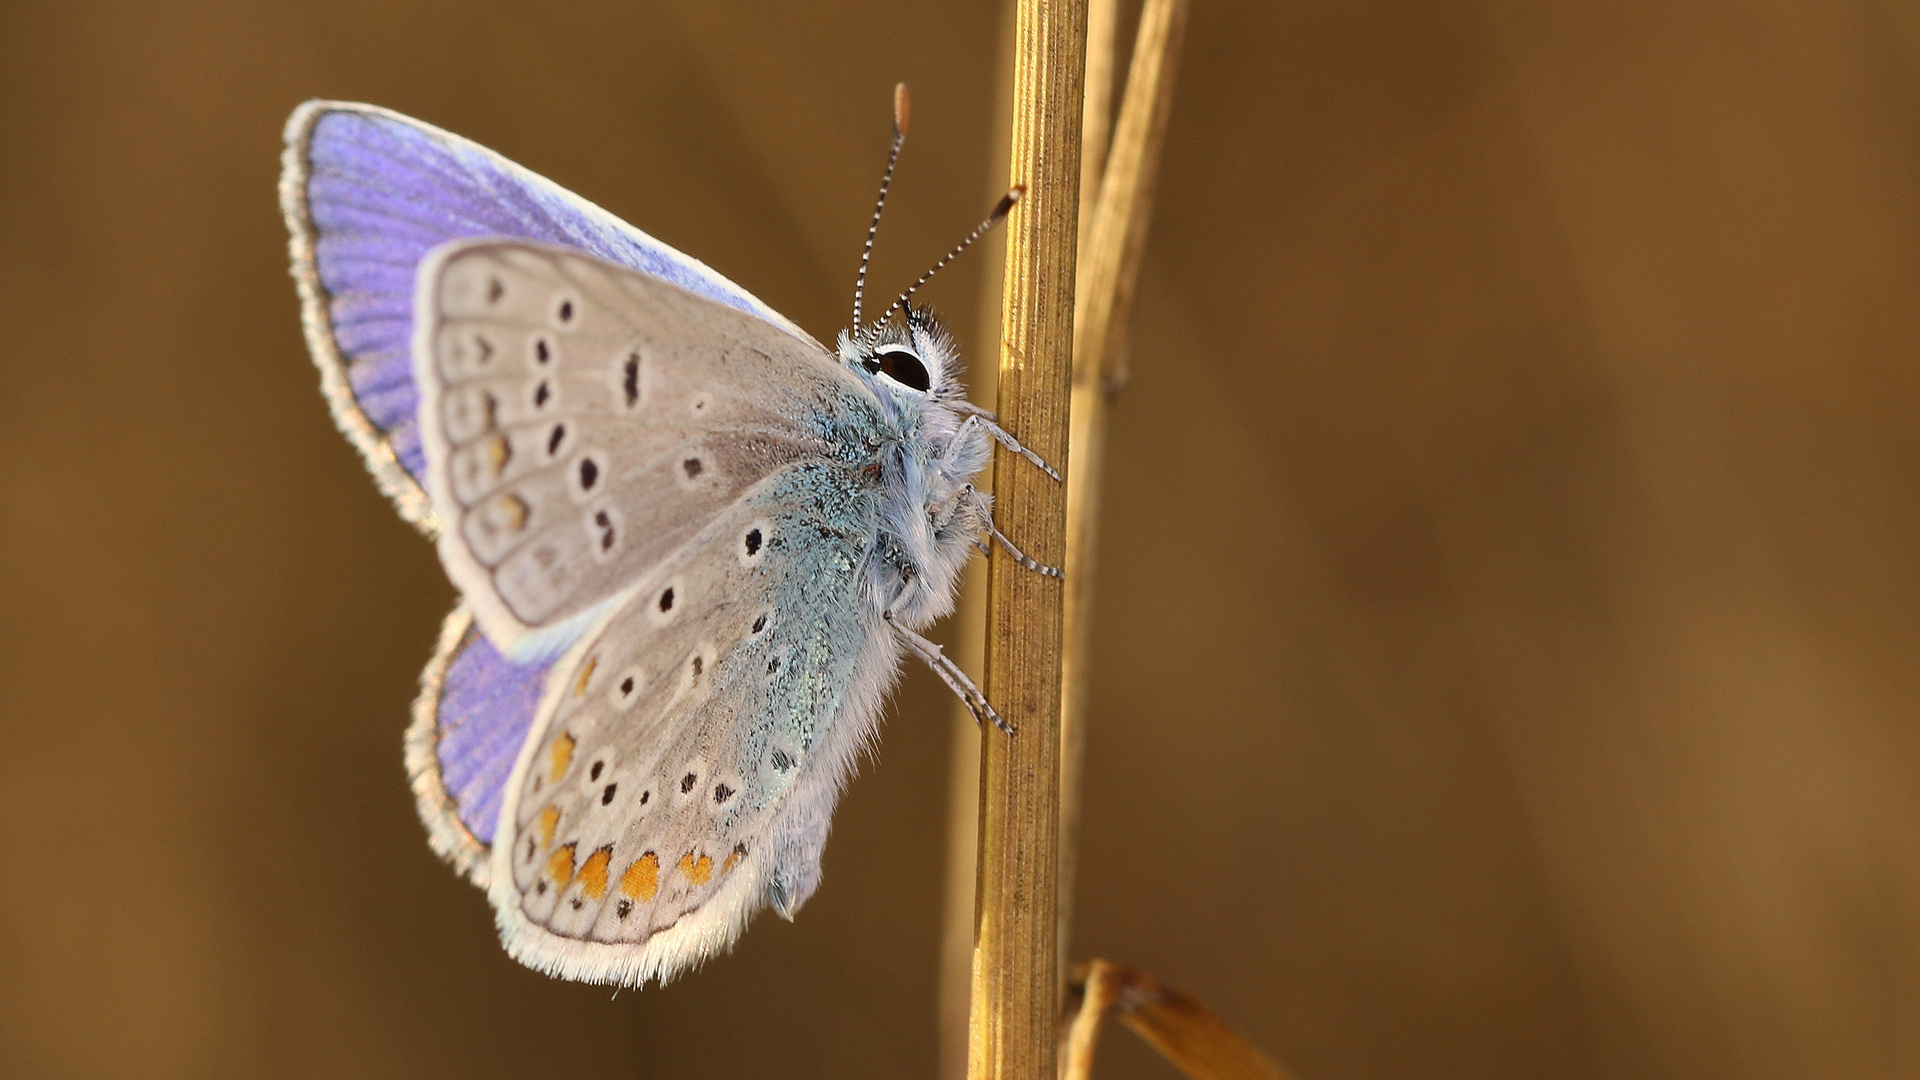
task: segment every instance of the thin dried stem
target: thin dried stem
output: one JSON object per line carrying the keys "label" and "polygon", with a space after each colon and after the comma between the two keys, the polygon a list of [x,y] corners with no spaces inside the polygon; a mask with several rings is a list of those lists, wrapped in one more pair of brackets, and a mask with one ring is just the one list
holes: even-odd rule
{"label": "thin dried stem", "polygon": [[[1074,680],[1085,681],[1084,662],[1076,663],[1075,653],[1087,651],[1075,640],[1087,638],[1085,588],[1073,581],[1067,582],[1066,647],[1062,706],[1060,879],[1057,936],[1063,978],[1069,961],[1076,871],[1080,769],[1084,754],[1084,727],[1076,713]],[[1117,65],[1119,0],[1090,0],[1088,11],[1086,86],[1083,119],[1079,233],[1079,255],[1084,259],[1092,232],[1112,128],[1114,75]],[[1077,476],[1070,479],[1068,493],[1068,559],[1074,559],[1076,535],[1086,532],[1085,521],[1092,508],[1085,504],[1085,483]],[[1076,416],[1071,425],[1069,457],[1086,445],[1086,424]],[[1084,304],[1085,262],[1079,263],[1075,303]],[[1076,327],[1076,368],[1080,362]],[[1097,449],[1093,466],[1097,475],[1099,465]]]}
{"label": "thin dried stem", "polygon": [[[1060,580],[1028,571],[996,548],[990,563],[987,693],[1019,733],[1008,738],[989,732],[982,739],[977,915],[972,975],[969,1074],[975,1080],[1054,1080],[1061,987],[1056,953],[1059,753],[1063,596]],[[1056,466],[1067,466],[1084,45],[1085,0],[1020,0],[1016,15],[1011,183],[1026,185],[1027,196],[1007,219],[1007,252],[997,413],[1003,426]],[[1065,550],[1066,496],[1064,486],[1002,447],[995,457],[994,486],[998,524],[1036,558],[1057,565]]]}
{"label": "thin dried stem", "polygon": [[1111,965],[1097,958],[1087,963],[1070,985],[1070,996],[1077,991],[1081,999],[1080,1007],[1074,1013],[1063,1050],[1062,1080],[1090,1080],[1094,1057],[1103,1019],[1113,1006],[1121,983],[1110,976]]}
{"label": "thin dried stem", "polygon": [[[1167,119],[1175,65],[1186,16],[1187,0],[1148,0],[1142,15],[1119,123],[1110,149],[1108,142],[1118,0],[1090,0],[1087,16],[1086,91],[1082,106],[1081,183],[1100,177],[1100,184],[1080,190],[1074,358],[1066,536],[1068,568],[1061,628],[1063,682],[1058,750],[1057,838],[1054,945],[1062,956],[1069,935],[1080,766],[1083,754],[1092,571],[1101,476],[1108,378],[1125,354],[1124,338],[1151,208],[1154,179]],[[981,1053],[982,932],[990,921],[989,851],[981,847],[972,978],[974,1012],[970,1029],[970,1076],[1013,1074],[985,1071]],[[984,749],[978,836],[985,836],[997,811],[990,803],[992,743]],[[1013,289],[1008,289],[1002,379],[1020,363],[1012,334]],[[998,592],[990,651],[1003,645]],[[963,858],[969,837],[955,828],[952,858]],[[1024,32],[1034,5],[1021,0],[1016,17]],[[1019,255],[1010,240],[1007,280],[1014,282]],[[1017,77],[1018,110],[1032,107]],[[1034,114],[1016,110],[1016,133]],[[1029,53],[1016,51],[1016,69],[1030,61]],[[956,820],[967,796],[956,791]],[[989,696],[1002,697],[990,675]],[[1001,522],[1011,521],[1003,495]],[[1017,51],[1031,43],[1017,35]],[[949,971],[956,950],[947,948]],[[950,920],[959,906],[950,903]]]}
{"label": "thin dried stem", "polygon": [[1089,1080],[1102,1019],[1110,1011],[1191,1080],[1288,1080],[1290,1075],[1189,996],[1161,984],[1139,971],[1096,959],[1079,968],[1070,984],[1069,1000],[1080,999],[1069,1035],[1062,1080]]}
{"label": "thin dried stem", "polygon": [[1172,92],[1189,5],[1187,0],[1147,0],[1142,15],[1121,109],[1080,268],[1080,289],[1077,293],[1075,383],[1080,384],[1108,379],[1112,372],[1105,365],[1114,358],[1113,342],[1123,336],[1130,313],[1149,225],[1161,151],[1172,100]]}
{"label": "thin dried stem", "polygon": [[[964,704],[956,703],[951,721],[947,859],[939,990],[940,1080],[964,1080],[968,1066],[973,941],[978,887],[976,862],[980,779],[980,731]],[[969,386],[975,401],[995,401],[1005,236],[998,230],[982,240],[982,303],[976,344],[969,349]],[[1001,191],[1009,172],[1013,92],[1015,0],[1002,0],[992,133],[986,177],[989,191]],[[987,564],[979,560],[969,563],[951,633],[953,659],[969,671],[983,671],[987,630]],[[991,488],[991,475],[980,478],[983,492]]]}
{"label": "thin dried stem", "polygon": [[1082,130],[1080,210],[1078,249],[1083,256],[1087,248],[1112,128],[1114,78],[1117,59],[1118,0],[1089,0],[1087,11],[1086,64]]}
{"label": "thin dried stem", "polygon": [[1147,0],[1141,18],[1120,114],[1090,223],[1085,223],[1076,297],[1075,362],[1068,492],[1064,685],[1062,708],[1060,886],[1058,938],[1063,956],[1069,955],[1073,891],[1076,874],[1081,777],[1089,697],[1092,608],[1100,504],[1103,483],[1109,374],[1120,366],[1125,354],[1125,334],[1151,214],[1154,186],[1189,0]]}

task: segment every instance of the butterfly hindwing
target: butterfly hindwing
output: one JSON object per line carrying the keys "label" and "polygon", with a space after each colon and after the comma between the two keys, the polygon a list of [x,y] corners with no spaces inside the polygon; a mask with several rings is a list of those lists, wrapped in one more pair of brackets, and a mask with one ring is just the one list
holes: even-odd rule
{"label": "butterfly hindwing", "polygon": [[406,765],[432,847],[477,885],[486,886],[489,854],[507,781],[536,713],[550,664],[519,665],[501,655],[475,625],[470,611],[463,602],[444,621],[440,642],[421,679],[421,689],[406,739]]}
{"label": "butterfly hindwing", "polygon": [[430,505],[424,491],[425,460],[416,423],[418,399],[411,356],[415,272],[430,251],[448,241],[470,237],[508,237],[562,245],[607,259],[763,320],[801,341],[812,342],[805,332],[705,265],[648,236],[594,205],[471,141],[385,109],[353,103],[313,101],[300,106],[288,121],[280,189],[308,341],[337,421],[405,518],[431,533]]}
{"label": "butterfly hindwing", "polygon": [[832,806],[858,752],[871,738],[882,689],[897,659],[866,588],[876,495],[842,462],[816,460],[788,466],[764,479],[713,521],[684,557],[666,564],[554,666],[533,731],[509,784],[492,863],[490,892],[508,948],[522,961],[564,977],[632,985],[670,977],[728,945],[763,902],[790,914],[813,891]]}
{"label": "butterfly hindwing", "polygon": [[673,554],[763,478],[794,462],[830,457],[849,426],[871,416],[878,404],[842,365],[764,321],[641,273],[563,249],[506,241],[471,241],[438,248],[419,273],[415,352],[421,429],[442,559],[490,638],[521,660],[573,638],[625,589]]}

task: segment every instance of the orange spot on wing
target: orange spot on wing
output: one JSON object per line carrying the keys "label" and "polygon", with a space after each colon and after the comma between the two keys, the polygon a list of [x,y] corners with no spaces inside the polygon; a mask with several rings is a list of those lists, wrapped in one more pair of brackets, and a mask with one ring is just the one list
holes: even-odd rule
{"label": "orange spot on wing", "polygon": [[542,810],[537,821],[537,826],[540,832],[542,848],[551,845],[561,814],[558,808],[550,804]]}
{"label": "orange spot on wing", "polygon": [[659,872],[659,860],[656,853],[649,851],[628,867],[621,877],[621,890],[625,895],[649,902],[657,893]]}
{"label": "orange spot on wing", "polygon": [[594,851],[578,872],[582,891],[587,897],[597,900],[604,896],[608,885],[607,871],[613,848],[609,845]]}
{"label": "orange spot on wing", "polygon": [[725,860],[721,868],[723,874],[731,870],[747,853],[747,849],[744,843],[736,844]]}
{"label": "orange spot on wing", "polygon": [[589,657],[583,665],[575,686],[574,697],[580,697],[585,695],[589,683],[597,667],[597,657]]}
{"label": "orange spot on wing", "polygon": [[695,856],[693,852],[688,852],[679,859],[678,868],[694,885],[702,885],[711,877],[713,866],[711,858],[705,855]]}
{"label": "orange spot on wing", "polygon": [[547,873],[557,887],[564,888],[574,875],[574,864],[575,844],[569,843],[555,850],[547,865]]}
{"label": "orange spot on wing", "polygon": [[551,758],[550,778],[557,782],[565,772],[569,764],[576,744],[574,738],[569,734],[565,734],[555,740],[550,750]]}
{"label": "orange spot on wing", "polygon": [[519,532],[525,527],[530,516],[530,509],[525,501],[519,497],[511,494],[498,496],[491,504],[488,513],[488,524],[497,529],[504,529],[510,532]]}

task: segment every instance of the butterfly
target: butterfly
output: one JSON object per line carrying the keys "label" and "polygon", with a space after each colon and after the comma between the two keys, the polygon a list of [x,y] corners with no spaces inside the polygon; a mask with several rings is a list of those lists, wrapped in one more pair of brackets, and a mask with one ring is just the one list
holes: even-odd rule
{"label": "butterfly", "polygon": [[[972,486],[998,442],[1059,477],[963,395],[955,340],[909,290],[877,321],[862,323],[860,305],[879,207],[861,261],[853,321],[832,350],[713,270],[492,151],[419,121],[370,105],[312,100],[289,118],[280,189],[306,337],[335,419],[402,516],[430,537],[462,600],[445,621],[406,735],[406,765],[432,848],[488,894],[506,952],[528,966],[567,979],[634,986],[667,981],[730,946],[762,906],[790,919],[818,886],[831,813],[908,653],[928,663],[982,720],[1010,730],[966,675],[919,632],[951,610],[962,565],[994,540],[1031,570],[1058,575],[1020,553],[993,525],[990,499]],[[902,87],[880,206],[906,129]],[[1005,215],[1020,195],[1016,187],[968,242]]]}

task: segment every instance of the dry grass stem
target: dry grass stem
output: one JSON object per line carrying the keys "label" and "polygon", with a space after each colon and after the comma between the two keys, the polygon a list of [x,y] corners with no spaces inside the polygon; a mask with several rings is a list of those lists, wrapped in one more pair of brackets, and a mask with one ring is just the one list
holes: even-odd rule
{"label": "dry grass stem", "polygon": [[1063,1045],[1061,1080],[1090,1080],[1094,1057],[1103,1020],[1112,1007],[1120,986],[1119,980],[1110,977],[1111,964],[1096,958],[1088,963],[1071,983],[1069,997],[1077,994],[1081,1000],[1077,1009],[1068,1008],[1074,1014]]}
{"label": "dry grass stem", "polygon": [[1069,997],[1079,999],[1077,1011],[1068,1035],[1062,1080],[1089,1080],[1102,1019],[1110,1011],[1191,1080],[1289,1080],[1289,1074],[1190,997],[1135,970],[1096,959],[1078,969],[1071,985]]}
{"label": "dry grass stem", "polygon": [[[1063,957],[1069,949],[1080,798],[1080,784],[1090,683],[1090,650],[1099,510],[1104,471],[1104,450],[1109,378],[1124,356],[1126,327],[1151,213],[1154,185],[1188,5],[1187,0],[1147,0],[1136,38],[1121,111],[1111,148],[1100,148],[1107,165],[1096,196],[1083,192],[1081,207],[1096,207],[1080,231],[1084,239],[1078,271],[1074,374],[1068,489],[1060,808],[1060,889],[1058,937]],[[1106,33],[1111,51],[1111,9]],[[1090,84],[1097,65],[1089,58]]]}
{"label": "dry grass stem", "polygon": [[[1059,717],[1061,683],[1063,596],[1060,580],[1031,572],[996,549],[990,563],[986,693],[1018,732],[1007,737],[988,730],[982,739],[977,900],[969,1037],[969,1075],[977,1080],[1054,1080],[1061,985],[1056,955]],[[1077,229],[1085,0],[1020,0],[1016,13],[1011,183],[1025,185],[1027,195],[1008,218],[998,395],[1000,422],[1057,467],[1066,466]],[[995,456],[994,487],[998,525],[1035,557],[1057,565],[1065,550],[1066,493],[1063,486],[1004,448]]]}
{"label": "dry grass stem", "polygon": [[1113,372],[1103,366],[1114,357],[1113,343],[1125,334],[1150,221],[1159,160],[1172,101],[1172,92],[1189,5],[1187,0],[1147,0],[1141,17],[1119,119],[1114,132],[1080,264],[1076,317],[1075,384],[1109,378]]}
{"label": "dry grass stem", "polygon": [[1077,249],[1083,256],[1086,251],[1112,127],[1114,77],[1116,64],[1119,0],[1088,0],[1084,100],[1082,114],[1080,211]]}
{"label": "dry grass stem", "polygon": [[[992,572],[987,693],[1018,718],[1048,699],[1059,702],[1057,735],[1041,747],[1027,727],[1003,748],[992,737],[983,742],[968,1058],[969,1076],[1036,1075],[1039,1055],[1026,1055],[1017,1066],[1008,1037],[1014,981],[1039,1005],[1038,972],[1004,967],[1012,935],[1028,935],[1024,958],[1037,958],[1043,947],[1059,957],[1069,934],[1080,763],[1083,755],[1090,606],[1108,380],[1120,357],[1151,208],[1153,187],[1187,7],[1187,0],[1148,0],[1141,18],[1118,125],[1110,125],[1118,0],[1091,0],[1086,9],[1084,91],[1080,106],[1078,222],[1071,252],[1045,249],[1059,240],[1060,222],[1047,223],[1031,196],[1009,238],[1000,379],[1001,420],[1051,457],[1037,427],[1067,401],[1025,397],[1063,373],[1044,364],[1035,346],[1071,341],[1071,412],[1064,530],[1066,577],[1057,624],[1047,633],[1047,583],[1024,581],[997,555]],[[1068,72],[1050,69],[1036,20],[1072,14],[1021,0],[1015,14],[1012,177],[1033,187],[1043,161],[1062,182],[1073,165],[1051,149],[1065,144],[1069,115],[1048,108],[1035,89],[1067,82]],[[1049,511],[1035,480],[1001,459],[994,475],[1002,527],[1018,527],[1024,543],[1048,531],[1028,510]],[[1052,905],[1030,892],[1023,910],[1012,900],[1022,888],[1042,889],[1041,873],[1010,879],[1012,852],[994,849],[1022,824],[1050,815],[1057,829],[1052,860],[1041,860],[1037,835],[1026,834],[1030,870],[1047,861]],[[1045,278],[1073,265],[1078,252],[1071,337],[1063,337],[1057,314],[1069,308],[1021,308],[1020,288],[1048,288],[1058,297],[1063,278]],[[1025,1019],[1037,1037],[1052,1015],[1037,1010]],[[1035,922],[1049,906],[1055,922],[1048,940]],[[1035,647],[1049,638],[1059,648],[1050,659]],[[1015,488],[1037,498],[1015,510]],[[1061,680],[1048,698],[1048,671]],[[1032,761],[1023,779],[1016,757]]]}
{"label": "dry grass stem", "polygon": [[[939,1077],[943,1080],[963,1080],[967,1076],[973,951],[978,876],[976,864],[982,732],[965,703],[955,698],[952,715],[947,838],[947,861],[939,978]],[[997,229],[981,241],[979,257],[984,268],[976,344],[969,347],[969,388],[976,402],[996,400],[1005,235]],[[992,131],[983,195],[996,199],[1004,192],[1010,168],[1016,0],[1002,0]],[[987,610],[988,567],[985,559],[970,562],[964,577],[959,606],[952,621],[950,654],[965,670],[978,672],[984,668]],[[980,480],[982,490],[991,494],[991,473]]]}
{"label": "dry grass stem", "polygon": [[[1068,508],[1065,655],[1063,673],[1058,927],[1056,931],[1063,982],[1071,957],[1070,944],[1077,851],[1079,771],[1084,757],[1083,725],[1076,722],[1074,695],[1076,639],[1085,640],[1086,589],[1074,579],[1076,530],[1086,532],[1076,521],[1076,493],[1085,494],[1080,476],[1068,476]],[[1086,87],[1083,115],[1080,205],[1078,252],[1084,257],[1090,237],[1112,125],[1112,101],[1117,51],[1118,0],[1090,0],[1088,9]],[[1069,459],[1084,447],[1084,425],[1077,415],[1072,421],[1069,442]],[[1085,263],[1077,267],[1076,305],[1082,303]],[[1079,506],[1081,520],[1092,507]],[[1080,363],[1076,337],[1075,365]]]}

